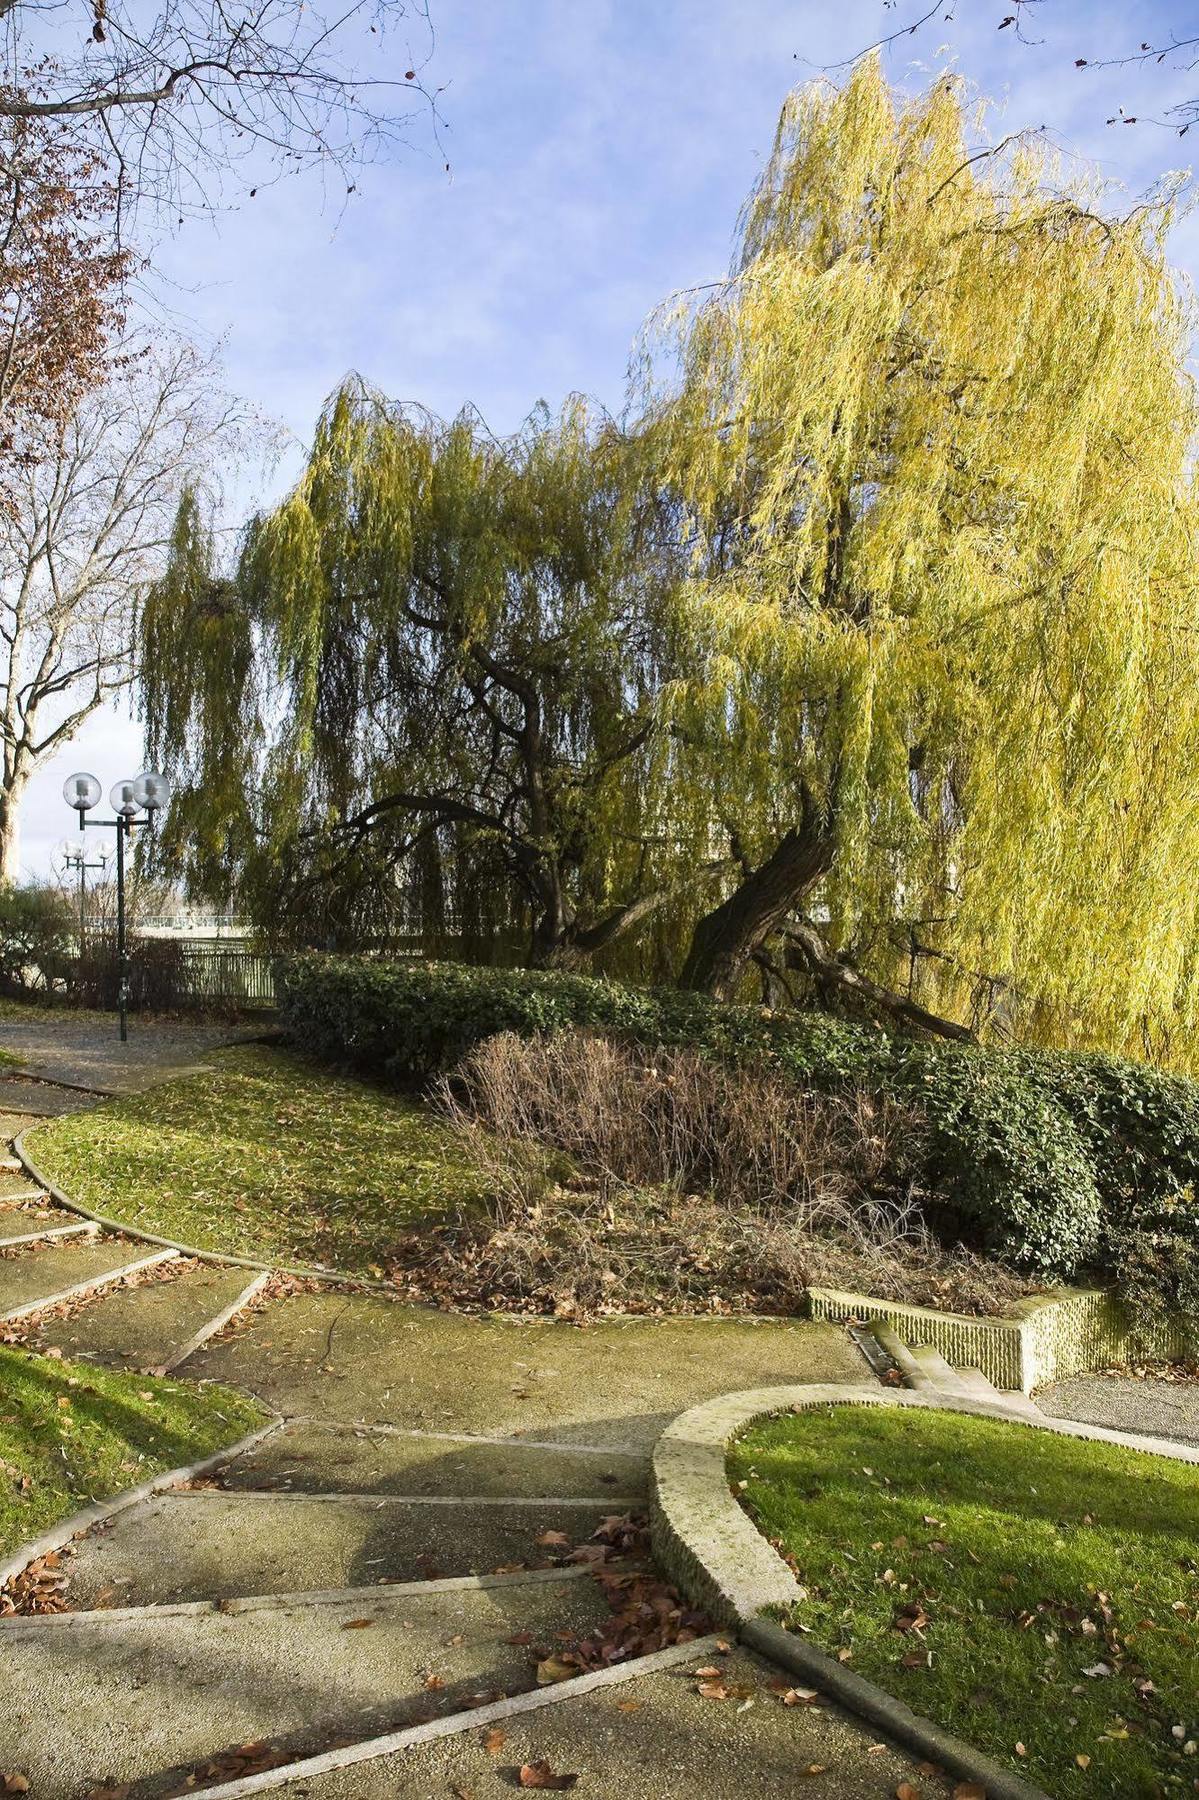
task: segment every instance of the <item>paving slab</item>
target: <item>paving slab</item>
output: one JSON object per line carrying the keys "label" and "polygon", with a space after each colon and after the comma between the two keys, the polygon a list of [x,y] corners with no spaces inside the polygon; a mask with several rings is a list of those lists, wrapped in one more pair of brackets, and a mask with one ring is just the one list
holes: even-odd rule
{"label": "paving slab", "polygon": [[[169,1279],[101,1292],[81,1311],[68,1318],[47,1320],[39,1331],[36,1345],[56,1345],[73,1358],[138,1368],[165,1367],[201,1327],[237,1298],[246,1286],[252,1272],[209,1264],[194,1264]],[[142,1254],[153,1247],[142,1246]]]}
{"label": "paving slab", "polygon": [[1176,1380],[1148,1377],[1087,1375],[1050,1385],[1037,1391],[1035,1400],[1044,1414],[1138,1434],[1163,1437],[1188,1444],[1199,1444],[1199,1378]]}
{"label": "paving slab", "polygon": [[26,1173],[21,1170],[0,1170],[0,1207],[5,1207],[10,1203],[37,1190]]}
{"label": "paving slab", "polygon": [[598,1504],[559,1504],[541,1499],[508,1505],[470,1501],[460,1505],[340,1495],[268,1495],[213,1491],[169,1491],[123,1513],[76,1545],[69,1596],[76,1607],[142,1605],[451,1577],[547,1563],[562,1552],[537,1545],[536,1538],[546,1531],[565,1532],[573,1545],[587,1540],[607,1511],[619,1511],[597,1496]]}
{"label": "paving slab", "polygon": [[39,1231],[69,1227],[79,1228],[86,1222],[66,1210],[49,1205],[43,1206],[31,1203],[0,1209],[0,1248]]}
{"label": "paving slab", "polygon": [[187,1364],[187,1374],[243,1386],[284,1414],[425,1428],[647,1449],[674,1415],[722,1392],[763,1385],[862,1380],[863,1363],[840,1326],[818,1322],[686,1319],[601,1321],[583,1329],[555,1321],[471,1318],[360,1296],[299,1294],[263,1313],[225,1342],[208,1346]]}
{"label": "paving slab", "polygon": [[147,1253],[147,1246],[130,1241],[109,1238],[98,1242],[71,1240],[62,1245],[33,1246],[0,1258],[0,1318],[13,1309],[63,1291],[77,1283],[93,1279],[143,1259]]}
{"label": "paving slab", "polygon": [[22,1112],[42,1118],[54,1118],[85,1109],[98,1103],[102,1096],[78,1088],[58,1085],[49,1080],[37,1080],[24,1075],[0,1076],[0,1110],[7,1112]]}
{"label": "paving slab", "polygon": [[[608,1611],[598,1584],[585,1578],[425,1595],[356,1595],[335,1603],[295,1605],[243,1612],[167,1613],[24,1622],[0,1627],[0,1770],[25,1774],[32,1800],[80,1800],[99,1780],[142,1781],[263,1737],[303,1751],[321,1747],[332,1729],[355,1738],[396,1728],[535,1685],[536,1654],[554,1649],[558,1631],[589,1633]],[[529,1632],[534,1642],[513,1646],[507,1639]],[[166,1784],[151,1780],[139,1797]]]}
{"label": "paving slab", "polygon": [[[22,1133],[46,1122],[46,1116],[41,1113],[0,1109],[0,1142],[9,1146],[14,1139]],[[23,1179],[28,1185],[28,1176]]]}
{"label": "paving slab", "polygon": [[787,1795],[836,1796],[836,1800],[892,1800],[905,1780],[923,1800],[947,1800],[953,1783],[919,1771],[916,1761],[834,1707],[784,1706],[772,1686],[778,1671],[739,1648],[720,1660],[720,1684],[733,1691],[726,1700],[703,1697],[688,1665],[572,1696],[565,1687],[553,1706],[502,1721],[504,1742],[494,1755],[484,1748],[482,1732],[470,1730],[323,1776],[294,1782],[281,1791],[288,1800],[443,1800],[455,1794],[498,1800],[517,1786],[520,1766],[546,1760],[554,1772],[578,1775],[576,1793],[587,1800],[761,1800]]}
{"label": "paving slab", "polygon": [[319,1493],[357,1493],[498,1496],[645,1495],[648,1488],[649,1456],[513,1440],[505,1442],[412,1433],[396,1428],[382,1431],[298,1420],[270,1436],[256,1451],[227,1465],[216,1477],[223,1488]]}

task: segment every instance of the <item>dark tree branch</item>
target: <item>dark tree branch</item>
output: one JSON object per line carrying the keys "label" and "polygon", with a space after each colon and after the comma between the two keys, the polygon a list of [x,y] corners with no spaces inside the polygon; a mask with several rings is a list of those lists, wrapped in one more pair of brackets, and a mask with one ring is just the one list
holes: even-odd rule
{"label": "dark tree branch", "polygon": [[968,1028],[931,1012],[910,999],[880,985],[828,950],[817,928],[805,921],[799,921],[788,926],[783,935],[786,943],[795,950],[805,971],[826,990],[846,993],[859,1002],[882,1010],[905,1025],[959,1042],[972,1043],[976,1041],[975,1033]]}

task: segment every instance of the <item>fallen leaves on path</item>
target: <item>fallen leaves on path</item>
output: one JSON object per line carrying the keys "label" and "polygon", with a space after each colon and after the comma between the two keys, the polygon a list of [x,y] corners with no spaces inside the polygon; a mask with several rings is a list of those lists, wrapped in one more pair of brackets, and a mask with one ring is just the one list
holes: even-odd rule
{"label": "fallen leaves on path", "polygon": [[69,1565],[63,1561],[73,1553],[68,1545],[63,1550],[51,1551],[33,1561],[0,1588],[0,1617],[23,1616],[62,1613],[71,1610],[66,1591],[70,1577]]}
{"label": "fallen leaves on path", "polygon": [[[166,1790],[162,1800],[180,1800],[191,1793],[200,1785],[210,1784],[215,1785],[258,1774],[283,1766],[294,1759],[296,1752],[262,1740],[248,1742],[199,1764],[189,1771],[178,1784]],[[106,1800],[102,1793],[88,1800]],[[113,1800],[123,1800],[124,1789]]]}
{"label": "fallen leaves on path", "polygon": [[534,1647],[531,1633],[517,1632],[506,1641],[531,1647],[538,1685],[548,1685],[707,1635],[712,1625],[706,1614],[689,1607],[676,1590],[652,1569],[621,1569],[607,1565],[631,1556],[650,1557],[648,1521],[638,1514],[611,1514],[603,1518],[590,1539],[570,1549],[566,1534],[543,1532],[536,1541],[541,1544],[546,1537],[564,1538],[552,1565],[594,1564],[594,1578],[604,1590],[611,1615],[589,1633],[568,1634],[552,1646]]}
{"label": "fallen leaves on path", "polygon": [[536,1676],[538,1684],[542,1686],[551,1685],[574,1678],[580,1671],[576,1663],[550,1655],[537,1663]]}
{"label": "fallen leaves on path", "polygon": [[[0,1343],[21,1346],[56,1360],[62,1360],[62,1348],[42,1344],[39,1339],[44,1326],[71,1320],[94,1303],[101,1284],[105,1293],[170,1283],[201,1268],[202,1264],[195,1259],[179,1258],[133,1271],[117,1279],[107,1279],[97,1276],[96,1284],[82,1292],[9,1322],[0,1333]],[[137,1242],[106,1231],[101,1241],[115,1250],[134,1248]],[[12,1254],[16,1258],[18,1252],[15,1247]]]}

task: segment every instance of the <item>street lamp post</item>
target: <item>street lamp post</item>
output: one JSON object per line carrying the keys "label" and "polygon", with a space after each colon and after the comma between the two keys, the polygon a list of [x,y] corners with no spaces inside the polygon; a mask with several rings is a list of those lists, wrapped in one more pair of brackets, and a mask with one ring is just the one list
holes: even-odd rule
{"label": "street lamp post", "polygon": [[116,829],[119,1038],[121,1042],[127,1041],[127,1017],[129,992],[124,880],[125,844],[137,824],[152,824],[156,814],[170,799],[170,785],[166,777],[154,771],[143,771],[139,776],[118,781],[110,791],[110,802],[116,816],[112,819],[88,819],[84,817],[101,799],[101,785],[97,778],[83,771],[70,776],[64,785],[63,794],[66,803],[78,813],[80,831],[89,826]]}
{"label": "street lamp post", "polygon": [[65,868],[78,871],[79,891],[79,951],[81,963],[86,947],[86,872],[93,871],[102,874],[108,869],[109,853],[103,846],[98,853],[96,860],[88,862],[84,850],[75,850],[68,844],[63,846],[62,855]]}

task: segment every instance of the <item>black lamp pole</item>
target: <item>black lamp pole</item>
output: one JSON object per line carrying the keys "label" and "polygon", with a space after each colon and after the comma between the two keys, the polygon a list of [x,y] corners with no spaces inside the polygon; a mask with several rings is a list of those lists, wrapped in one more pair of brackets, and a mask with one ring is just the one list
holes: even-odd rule
{"label": "black lamp pole", "polygon": [[79,944],[81,961],[86,947],[86,872],[91,871],[103,872],[108,868],[107,854],[103,852],[95,862],[88,862],[83,851],[67,851],[64,859],[67,867],[77,869],[79,876]]}
{"label": "black lamp pole", "polygon": [[78,812],[80,831],[92,826],[116,831],[119,1039],[127,1042],[127,1018],[129,995],[129,963],[127,945],[124,872],[125,868],[125,843],[137,824],[152,824],[156,813],[169,800],[170,786],[165,777],[153,771],[146,771],[137,777],[116,782],[111,790],[110,799],[116,816],[112,819],[89,819],[84,816],[99,800],[101,792],[100,782],[93,776],[83,773],[69,777],[63,788],[64,800]]}

